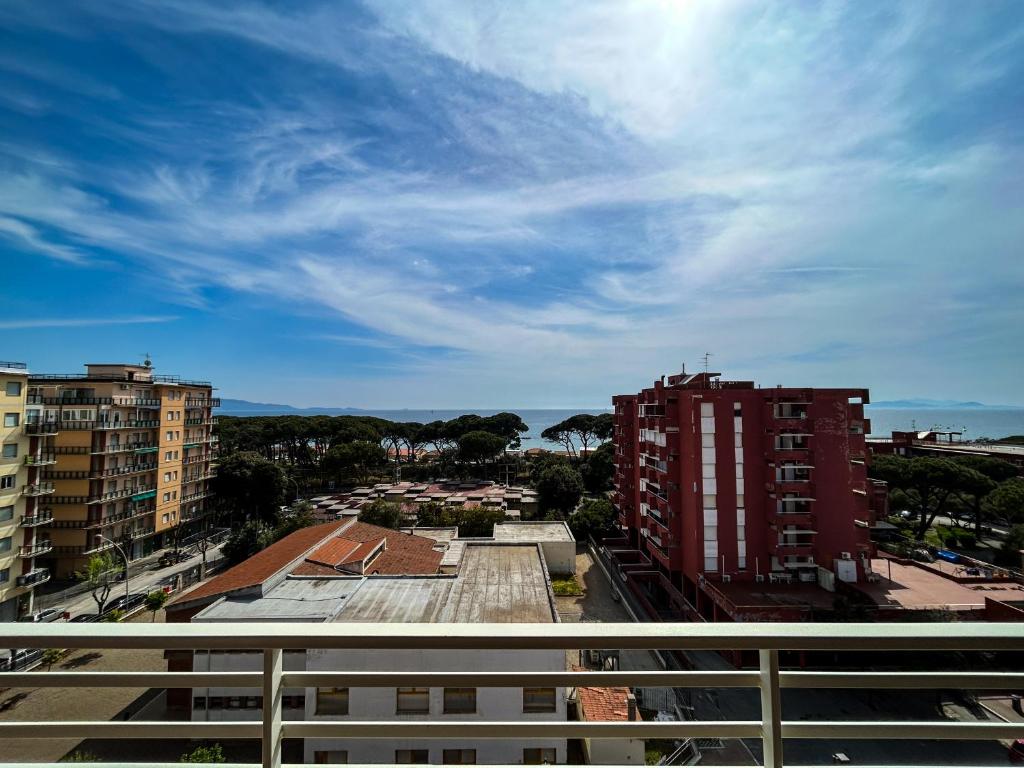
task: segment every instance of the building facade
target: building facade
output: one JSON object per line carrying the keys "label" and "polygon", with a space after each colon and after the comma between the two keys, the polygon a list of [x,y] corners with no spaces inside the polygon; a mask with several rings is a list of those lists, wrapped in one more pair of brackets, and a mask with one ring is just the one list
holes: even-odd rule
{"label": "building facade", "polygon": [[668,593],[675,608],[713,618],[725,618],[707,608],[714,602],[729,615],[735,602],[726,597],[730,584],[780,585],[813,584],[834,592],[835,581],[856,582],[870,577],[871,488],[866,473],[865,434],[870,430],[863,411],[869,392],[861,389],[757,388],[753,382],[723,382],[716,373],[670,375],[639,394],[613,397],[616,448],[615,499],[619,522],[631,550],[616,553],[625,571],[644,575],[645,588]]}
{"label": "building facade", "polygon": [[49,570],[36,566],[36,557],[46,554],[50,549],[49,538],[39,530],[47,518],[44,499],[52,490],[52,485],[40,479],[40,472],[52,458],[45,445],[45,438],[30,433],[25,424],[28,372],[25,363],[0,361],[0,443],[2,447],[0,454],[0,621],[13,621],[32,610],[33,587],[49,579]]}
{"label": "building facade", "polygon": [[199,529],[212,506],[210,481],[215,473],[216,443],[212,410],[218,403],[210,383],[156,375],[149,365],[89,364],[85,374],[33,374],[28,377],[25,431],[45,441],[48,460],[41,478],[52,491],[45,500],[51,520],[40,526],[53,545],[45,562],[56,576],[67,577],[82,567],[92,554],[114,547],[115,542],[133,560],[170,545],[175,538]]}

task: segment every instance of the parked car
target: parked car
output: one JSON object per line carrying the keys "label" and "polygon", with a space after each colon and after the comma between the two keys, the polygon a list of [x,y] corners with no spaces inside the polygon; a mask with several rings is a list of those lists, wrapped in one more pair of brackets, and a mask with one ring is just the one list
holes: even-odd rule
{"label": "parked car", "polygon": [[185,561],[189,559],[190,555],[182,551],[175,552],[169,551],[161,555],[158,561],[158,567],[164,567]]}
{"label": "parked car", "polygon": [[99,618],[98,614],[92,613],[84,613],[76,616],[70,619],[70,622],[74,623],[81,622],[96,622]]}
{"label": "parked car", "polygon": [[1015,764],[1019,764],[1024,763],[1024,739],[1017,739],[1010,745],[1008,754],[1009,762]]}
{"label": "parked car", "polygon": [[123,595],[110,601],[105,608],[104,615],[108,614],[115,610],[130,611],[138,607],[145,601],[146,593],[132,593],[126,597]]}
{"label": "parked car", "polygon": [[59,621],[64,618],[65,610],[62,608],[47,608],[21,617],[18,621],[34,623]]}
{"label": "parked car", "polygon": [[2,649],[0,652],[0,671],[11,671],[22,669],[38,659],[42,656],[43,649],[13,649],[14,654],[12,659],[11,653],[12,649]]}

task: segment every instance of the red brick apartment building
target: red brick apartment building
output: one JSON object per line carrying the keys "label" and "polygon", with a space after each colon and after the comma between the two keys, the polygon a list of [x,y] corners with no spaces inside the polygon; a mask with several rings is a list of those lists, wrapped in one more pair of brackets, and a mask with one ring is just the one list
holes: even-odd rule
{"label": "red brick apartment building", "polygon": [[875,503],[884,504],[884,486],[877,491],[867,477],[865,435],[870,429],[863,410],[869,395],[865,389],[757,388],[753,382],[723,381],[717,373],[680,374],[663,378],[638,394],[613,397],[616,447],[615,504],[624,540],[608,542],[612,556],[633,590],[654,613],[701,620],[792,620],[808,618],[812,608],[831,608],[839,585],[872,579],[870,531]]}

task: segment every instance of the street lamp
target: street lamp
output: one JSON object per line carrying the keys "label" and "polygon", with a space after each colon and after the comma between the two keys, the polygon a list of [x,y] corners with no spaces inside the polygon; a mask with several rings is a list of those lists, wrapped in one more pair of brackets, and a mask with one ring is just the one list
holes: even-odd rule
{"label": "street lamp", "polygon": [[117,549],[125,561],[125,600],[126,609],[129,598],[129,559],[126,553],[122,547],[114,541],[100,534],[99,533],[99,538],[107,542]]}

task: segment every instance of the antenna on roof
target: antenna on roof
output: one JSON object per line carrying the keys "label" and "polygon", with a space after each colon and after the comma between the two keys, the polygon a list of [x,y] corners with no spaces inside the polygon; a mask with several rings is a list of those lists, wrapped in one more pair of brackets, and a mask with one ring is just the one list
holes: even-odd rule
{"label": "antenna on roof", "polygon": [[151,356],[148,352],[144,354],[144,360],[143,365],[147,368],[152,368],[152,363]]}
{"label": "antenna on roof", "polygon": [[706,376],[709,371],[709,363],[712,353],[706,352],[702,358],[704,366],[704,372]]}

